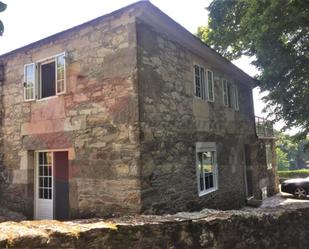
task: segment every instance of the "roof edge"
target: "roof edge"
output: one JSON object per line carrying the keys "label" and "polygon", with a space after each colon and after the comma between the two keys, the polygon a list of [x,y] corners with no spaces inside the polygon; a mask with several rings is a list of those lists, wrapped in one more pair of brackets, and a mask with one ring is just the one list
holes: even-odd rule
{"label": "roof edge", "polygon": [[25,49],[31,48],[41,43],[43,44],[47,42],[52,41],[56,39],[60,36],[65,34],[71,31],[77,30],[84,27],[95,23],[113,16],[122,12],[124,12],[133,7],[141,5],[144,5],[145,2],[149,2],[146,0],[141,0],[128,5],[114,11],[108,13],[98,17],[72,27],[61,31],[46,37],[30,43],[26,45],[20,47],[4,53],[0,55],[0,59],[4,59],[6,57],[19,52]]}
{"label": "roof edge", "polygon": [[250,84],[253,88],[259,85],[259,81],[245,72],[219,53],[204,42],[199,38],[193,34],[184,27],[162,11],[156,6],[149,1],[144,0],[143,2],[145,2],[148,6],[161,15],[168,19],[171,24],[176,26],[180,31],[185,33],[185,34],[190,36],[201,45],[203,46],[211,53],[216,57],[221,60],[232,68],[232,69],[246,78],[250,81]]}

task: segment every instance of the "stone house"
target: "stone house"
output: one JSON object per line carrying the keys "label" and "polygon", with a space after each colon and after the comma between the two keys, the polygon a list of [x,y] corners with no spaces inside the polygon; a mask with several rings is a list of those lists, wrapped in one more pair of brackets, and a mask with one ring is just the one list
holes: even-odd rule
{"label": "stone house", "polygon": [[171,213],[184,210],[199,210],[206,207],[225,209],[237,208],[245,204],[248,198],[259,198],[277,192],[273,136],[268,131],[264,121],[255,125],[252,91],[257,82],[221,56],[147,1],[141,1],[116,11],[0,56],[1,68],[1,167],[1,203],[34,219],[68,219],[126,213]]}

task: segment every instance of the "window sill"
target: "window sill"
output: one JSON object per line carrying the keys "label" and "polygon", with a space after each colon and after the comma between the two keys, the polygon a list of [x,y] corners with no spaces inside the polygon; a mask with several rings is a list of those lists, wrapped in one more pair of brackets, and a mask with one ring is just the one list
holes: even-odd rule
{"label": "window sill", "polygon": [[215,102],[216,101],[212,101],[205,99],[200,98],[202,97],[194,96],[194,98],[192,99],[200,101],[207,103],[211,103],[214,104]]}
{"label": "window sill", "polygon": [[213,188],[206,190],[198,193],[199,197],[201,197],[214,192],[218,190],[218,188]]}
{"label": "window sill", "polygon": [[45,98],[37,99],[37,102],[39,102],[52,99],[57,98],[58,98],[58,95],[53,96],[47,97]]}
{"label": "window sill", "polygon": [[33,99],[25,100],[24,98],[24,102],[29,102],[27,103],[31,102],[35,102],[36,100],[37,99]]}
{"label": "window sill", "polygon": [[52,96],[44,98],[38,99],[28,100],[24,100],[24,102],[31,102],[32,101],[39,102],[52,99],[58,98],[58,97],[67,94],[65,93],[59,93],[59,94]]}

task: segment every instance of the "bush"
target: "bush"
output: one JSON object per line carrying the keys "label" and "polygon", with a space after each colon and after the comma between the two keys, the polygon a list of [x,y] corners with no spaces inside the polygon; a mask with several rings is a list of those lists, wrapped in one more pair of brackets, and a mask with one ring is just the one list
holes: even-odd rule
{"label": "bush", "polygon": [[279,177],[282,178],[300,178],[309,177],[309,169],[299,169],[301,170],[296,170],[282,171],[278,171]]}

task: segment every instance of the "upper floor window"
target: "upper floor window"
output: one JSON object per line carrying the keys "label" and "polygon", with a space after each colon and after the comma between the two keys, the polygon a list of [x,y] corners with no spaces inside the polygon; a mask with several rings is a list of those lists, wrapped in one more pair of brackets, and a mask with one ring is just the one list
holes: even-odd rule
{"label": "upper floor window", "polygon": [[34,100],[35,98],[35,65],[36,64],[32,63],[24,66],[24,99],[27,100]]}
{"label": "upper floor window", "polygon": [[204,143],[200,142],[196,144],[196,154],[197,174],[198,188],[198,192],[200,196],[214,191],[217,190],[218,186],[217,171],[217,163],[216,148],[215,143]]}
{"label": "upper floor window", "polygon": [[205,72],[204,68],[197,65],[194,66],[195,80],[195,96],[202,99],[206,99],[206,95],[205,92],[206,88],[205,83]]}
{"label": "upper floor window", "polygon": [[222,88],[223,104],[224,106],[235,109],[235,110],[239,110],[239,100],[238,89],[236,85],[229,82],[225,79],[223,79],[222,82]]}
{"label": "upper floor window", "polygon": [[214,102],[214,84],[213,73],[214,72],[207,70],[207,85],[208,101]]}
{"label": "upper floor window", "polygon": [[196,65],[194,67],[195,93],[195,96],[204,100],[207,100],[211,102],[214,102],[214,85],[213,72],[209,70],[205,70],[203,67]]}
{"label": "upper floor window", "polygon": [[53,57],[39,62],[25,65],[24,80],[24,96],[25,100],[30,100],[47,98],[53,96],[65,93],[66,89],[65,72],[65,54],[63,53]]}

